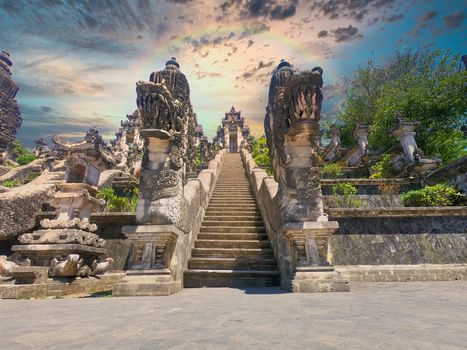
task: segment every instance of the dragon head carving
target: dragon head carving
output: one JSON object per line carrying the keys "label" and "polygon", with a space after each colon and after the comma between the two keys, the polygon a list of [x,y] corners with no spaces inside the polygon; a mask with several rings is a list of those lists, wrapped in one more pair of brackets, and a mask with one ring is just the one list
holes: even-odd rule
{"label": "dragon head carving", "polygon": [[318,150],[320,135],[319,123],[322,100],[323,72],[320,67],[316,67],[311,70],[303,71],[295,70],[289,62],[281,61],[272,75],[269,92],[269,101],[265,118],[265,129],[270,153],[271,165],[275,180],[279,183],[279,200],[281,204],[282,216],[283,221],[294,221],[315,220],[322,215],[321,189],[319,184],[320,172],[318,161]]}
{"label": "dragon head carving", "polygon": [[176,224],[180,223],[183,194],[183,185],[187,178],[186,173],[193,169],[192,162],[195,133],[196,117],[191,108],[189,84],[185,76],[180,70],[179,64],[173,58],[166,63],[165,69],[152,73],[148,82],[141,81],[137,82],[136,90],[137,94],[137,105],[141,118],[141,134],[145,139],[145,146],[142,164],[139,198],[142,210],[139,215],[137,209],[137,219],[143,223],[172,223]]}

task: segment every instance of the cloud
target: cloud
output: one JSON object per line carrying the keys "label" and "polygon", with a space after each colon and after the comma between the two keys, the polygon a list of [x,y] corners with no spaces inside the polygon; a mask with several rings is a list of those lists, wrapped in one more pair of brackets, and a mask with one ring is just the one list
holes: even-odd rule
{"label": "cloud", "polygon": [[320,1],[314,1],[310,7],[311,10],[316,12],[316,18],[323,16],[333,20],[341,18],[346,18],[362,21],[365,16],[372,12],[391,9],[393,5],[398,1],[396,0],[322,0]]}
{"label": "cloud", "polygon": [[264,23],[257,21],[256,21],[244,27],[240,34],[240,38],[243,38],[261,33],[261,32],[268,31],[270,30],[270,26],[269,26]]}
{"label": "cloud", "polygon": [[[263,69],[273,66],[274,62],[275,61],[270,61],[266,63],[265,63],[261,60],[256,66],[252,68],[247,70],[243,73],[235,78],[237,80],[247,80],[252,77],[258,74],[257,73],[257,72]],[[268,72],[269,73],[264,73],[270,76],[272,74]],[[262,78],[262,75],[258,75],[258,78]]]}
{"label": "cloud", "polygon": [[220,21],[235,12],[238,17],[243,19],[248,18],[261,18],[273,20],[283,20],[287,18],[292,17],[296,14],[297,8],[298,0],[228,0],[223,2],[220,6],[222,13],[222,15],[217,18]]}
{"label": "cloud", "polygon": [[198,71],[200,72],[196,72],[196,77],[198,80],[202,79],[206,77],[220,77],[221,75],[221,73],[217,72],[204,72]]}
{"label": "cloud", "polygon": [[323,38],[328,36],[329,32],[326,30],[320,30],[322,31],[318,32],[317,36],[319,37],[317,38]]}
{"label": "cloud", "polygon": [[447,29],[454,29],[460,27],[465,17],[465,12],[462,10],[459,11],[451,14],[447,16],[444,16],[443,19],[444,24]]}
{"label": "cloud", "polygon": [[404,16],[403,14],[398,14],[396,15],[392,15],[388,17],[383,17],[382,19],[384,22],[391,23],[401,20],[405,17]]}
{"label": "cloud", "polygon": [[363,37],[363,35],[358,33],[358,28],[354,27],[351,25],[347,26],[349,27],[341,27],[331,30],[331,33],[334,38],[335,42],[344,42],[349,41],[354,39],[358,39]]}
{"label": "cloud", "polygon": [[434,19],[438,14],[438,12],[434,10],[426,12],[420,16],[420,20],[423,21],[430,21]]}

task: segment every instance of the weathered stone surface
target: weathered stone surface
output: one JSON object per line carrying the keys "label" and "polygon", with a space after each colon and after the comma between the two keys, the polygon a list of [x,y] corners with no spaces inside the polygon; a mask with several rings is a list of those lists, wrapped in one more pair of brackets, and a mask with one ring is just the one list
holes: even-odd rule
{"label": "weathered stone surface", "polygon": [[37,283],[31,284],[0,283],[0,299],[26,299],[35,298],[33,299],[52,297],[62,297],[68,295],[88,295],[101,292],[108,292],[112,290],[112,286],[124,277],[124,273],[120,272],[115,272],[111,273],[107,273],[96,278],[93,277],[81,278],[55,277],[54,279],[49,278],[40,279]]}
{"label": "weathered stone surface", "polygon": [[336,266],[336,269],[343,277],[352,282],[404,282],[427,281],[442,281],[467,280],[467,265],[463,264],[421,264],[419,265],[376,265]]}
{"label": "weathered stone surface", "polygon": [[52,184],[48,184],[36,185],[30,184],[15,189],[11,191],[0,194],[0,241],[10,239],[20,234],[33,229],[36,224],[36,216],[41,210],[43,203],[49,200],[56,190],[56,186]]}
{"label": "weathered stone surface", "polygon": [[4,152],[11,147],[13,142],[15,139],[17,131],[21,125],[22,121],[21,115],[19,110],[20,106],[15,99],[15,97],[19,89],[11,76],[12,74],[11,69],[12,63],[8,52],[3,50],[0,54],[0,163],[5,162]]}
{"label": "weathered stone surface", "polygon": [[396,264],[418,264],[429,263],[436,264],[463,263],[467,262],[467,217],[465,213],[465,208],[444,207],[442,208],[389,208],[371,209],[329,210],[330,217],[339,221],[340,226],[331,240],[331,246],[334,263],[338,265],[356,265],[360,264],[373,265]]}
{"label": "weathered stone surface", "polygon": [[[400,195],[356,195],[352,197],[352,200],[358,200],[360,204],[359,203],[359,208],[374,208],[403,207],[402,201]],[[324,203],[325,207],[332,208],[352,207],[352,203],[349,203],[349,198],[341,195],[329,195],[324,197]]]}
{"label": "weathered stone surface", "polygon": [[0,177],[0,184],[7,181],[20,180],[22,181],[26,179],[31,175],[40,175],[42,171],[43,171],[51,166],[55,158],[43,158],[41,159],[37,159],[28,164],[9,169],[11,170]]}

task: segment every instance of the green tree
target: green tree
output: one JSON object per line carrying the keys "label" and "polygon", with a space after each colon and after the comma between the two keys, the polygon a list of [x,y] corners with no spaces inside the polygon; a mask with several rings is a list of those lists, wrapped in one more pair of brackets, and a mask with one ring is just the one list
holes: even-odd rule
{"label": "green tree", "polygon": [[466,154],[467,143],[459,127],[466,122],[467,112],[467,72],[459,69],[460,55],[454,55],[449,51],[418,51],[408,50],[403,52],[398,52],[386,62],[379,64],[369,60],[368,65],[355,71],[351,77],[344,78],[343,83],[346,88],[347,94],[340,117],[346,123],[341,138],[344,144],[348,145],[353,142],[351,134],[357,123],[370,124],[369,142],[373,148],[384,151],[397,142],[387,131],[395,125],[396,113],[400,112],[407,119],[420,121],[416,138],[418,144],[428,156],[441,155],[443,162],[448,162]]}

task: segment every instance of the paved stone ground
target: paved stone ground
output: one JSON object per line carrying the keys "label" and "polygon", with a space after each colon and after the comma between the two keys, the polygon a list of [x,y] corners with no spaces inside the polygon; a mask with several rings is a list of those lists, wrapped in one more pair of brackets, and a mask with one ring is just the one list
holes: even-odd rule
{"label": "paved stone ground", "polygon": [[0,349],[127,349],[131,350],[144,349],[425,349],[467,349],[467,282],[411,282],[407,283],[352,283],[351,293],[295,294],[284,293],[277,289],[188,289],[169,297],[103,298],[63,299],[47,300],[0,300]]}

